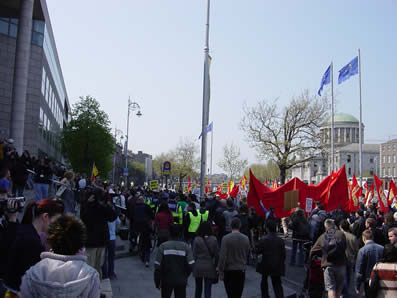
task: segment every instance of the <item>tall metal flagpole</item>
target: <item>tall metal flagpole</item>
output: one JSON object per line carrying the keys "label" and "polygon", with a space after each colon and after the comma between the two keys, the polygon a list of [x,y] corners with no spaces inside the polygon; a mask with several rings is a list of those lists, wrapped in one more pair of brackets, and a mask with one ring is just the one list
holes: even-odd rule
{"label": "tall metal flagpole", "polygon": [[359,166],[360,182],[360,186],[362,186],[362,142],[363,144],[362,135],[362,102],[361,83],[361,64],[360,49],[358,49],[358,60],[359,80],[359,110],[360,108],[359,117]]}
{"label": "tall metal flagpole", "polygon": [[206,32],[204,54],[204,67],[203,90],[203,105],[202,124],[201,161],[200,186],[200,196],[203,197],[205,189],[206,160],[207,156],[207,132],[206,132],[208,124],[209,114],[209,53],[209,28],[210,6],[210,0],[207,0],[207,9],[206,28]]}
{"label": "tall metal flagpole", "polygon": [[213,134],[214,128],[213,123],[212,121],[211,137],[211,159],[210,172],[211,176],[213,172],[212,173],[213,166],[212,168],[213,164]]}
{"label": "tall metal flagpole", "polygon": [[332,113],[331,118],[331,172],[335,171],[334,170],[334,104],[333,79],[333,62],[331,62],[331,115]]}

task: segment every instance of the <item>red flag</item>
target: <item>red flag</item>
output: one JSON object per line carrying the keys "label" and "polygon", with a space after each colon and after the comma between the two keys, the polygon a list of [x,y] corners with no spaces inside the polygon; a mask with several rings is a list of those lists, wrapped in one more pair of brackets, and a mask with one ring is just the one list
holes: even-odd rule
{"label": "red flag", "polygon": [[245,190],[245,186],[247,182],[247,179],[245,175],[243,175],[242,179],[241,179],[239,184],[241,189],[244,190]]}
{"label": "red flag", "polygon": [[368,191],[367,191],[365,199],[365,205],[368,206],[371,202],[374,196],[374,184],[372,184]]}
{"label": "red flag", "polygon": [[389,186],[388,199],[387,199],[389,207],[392,203],[394,198],[397,198],[397,188],[393,180],[391,180]]}
{"label": "red flag", "polygon": [[218,191],[217,190],[216,195],[218,195],[220,199],[227,199],[228,198],[228,194],[226,193],[222,193]]}
{"label": "red flag", "polygon": [[267,186],[268,186],[268,181],[266,177],[265,180],[265,181],[264,185]]}
{"label": "red flag", "polygon": [[382,212],[386,212],[386,214],[389,210],[387,199],[384,193],[384,188],[383,183],[374,173],[374,179],[378,195],[379,201],[379,207]]}
{"label": "red flag", "polygon": [[191,180],[190,176],[188,176],[188,191],[191,192],[192,191]]}
{"label": "red flag", "polygon": [[230,196],[233,196],[231,197],[236,198],[240,188],[239,185],[236,185],[232,188],[234,189],[230,192]]}
{"label": "red flag", "polygon": [[350,212],[354,212],[358,210],[359,208],[359,198],[362,194],[362,190],[358,183],[354,174],[353,175],[352,184],[351,188],[350,199]]}
{"label": "red flag", "polygon": [[325,192],[321,194],[322,200],[319,202],[323,201],[326,205],[325,207],[326,211],[329,211],[337,209],[340,206],[347,211],[349,210],[349,200],[348,187],[348,183],[345,166],[344,166],[336,172],[331,174],[328,186]]}

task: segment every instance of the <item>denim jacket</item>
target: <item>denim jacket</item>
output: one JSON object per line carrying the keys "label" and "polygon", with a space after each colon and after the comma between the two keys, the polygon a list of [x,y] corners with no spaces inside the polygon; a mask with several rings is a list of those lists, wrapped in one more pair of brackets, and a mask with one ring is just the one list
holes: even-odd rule
{"label": "denim jacket", "polygon": [[355,285],[356,289],[360,288],[361,283],[368,281],[370,277],[371,272],[375,264],[381,259],[383,252],[383,246],[376,244],[374,241],[370,240],[359,250],[356,262],[356,268]]}

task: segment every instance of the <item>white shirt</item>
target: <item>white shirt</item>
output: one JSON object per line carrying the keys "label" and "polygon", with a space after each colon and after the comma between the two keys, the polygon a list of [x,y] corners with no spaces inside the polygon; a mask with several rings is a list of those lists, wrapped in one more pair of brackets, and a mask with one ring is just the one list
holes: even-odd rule
{"label": "white shirt", "polygon": [[85,189],[86,187],[86,180],[87,179],[83,178],[79,180],[78,183],[80,189]]}

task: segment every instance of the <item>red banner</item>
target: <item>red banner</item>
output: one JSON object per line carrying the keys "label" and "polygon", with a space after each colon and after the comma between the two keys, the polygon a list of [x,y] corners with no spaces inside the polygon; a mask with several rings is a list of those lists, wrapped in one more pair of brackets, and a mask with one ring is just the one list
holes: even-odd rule
{"label": "red banner", "polygon": [[383,183],[374,173],[374,177],[375,185],[377,190],[378,196],[379,207],[382,212],[386,212],[386,214],[389,210],[387,199],[384,193],[384,188]]}
{"label": "red banner", "polygon": [[[320,202],[325,208],[327,212],[335,209],[340,206],[345,210],[349,211],[350,207],[349,204],[347,182],[345,167],[343,166],[339,171],[327,177],[317,185],[313,186],[307,185],[297,178],[294,178],[278,188],[274,189],[264,186],[253,174],[250,170],[250,186],[247,201],[248,205],[254,207],[256,211],[259,215],[264,216],[264,212],[261,207],[259,202],[261,201],[266,209],[274,207],[276,216],[280,218],[289,216],[294,210],[284,210],[284,193],[294,190],[298,190],[299,197],[298,200],[302,209],[306,210],[306,201],[311,202]],[[305,200],[309,198],[312,200]]]}

